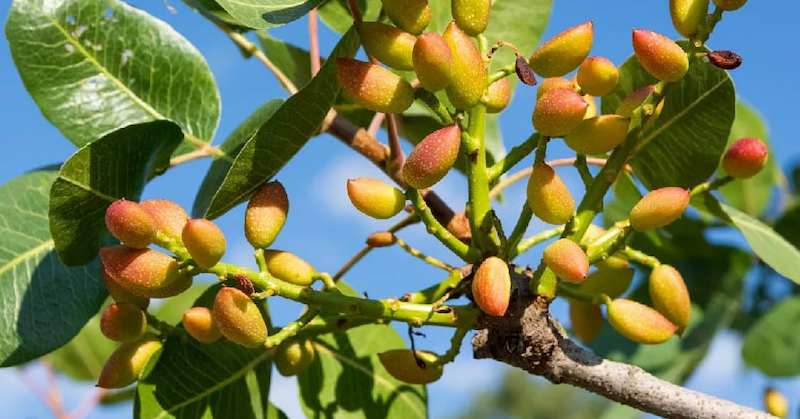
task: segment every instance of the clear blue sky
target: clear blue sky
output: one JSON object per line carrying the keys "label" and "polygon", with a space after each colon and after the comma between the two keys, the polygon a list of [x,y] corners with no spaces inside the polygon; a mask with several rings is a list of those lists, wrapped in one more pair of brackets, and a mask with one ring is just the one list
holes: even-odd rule
{"label": "clear blue sky", "polygon": [[[345,193],[345,179],[362,176],[382,177],[378,171],[332,137],[324,136],[313,139],[278,176],[289,192],[291,207],[289,221],[276,246],[298,253],[323,271],[334,272],[362,246],[364,237],[391,224],[366,218],[350,206]],[[712,48],[736,50],[744,59],[742,67],[732,72],[739,95],[759,109],[769,123],[772,143],[781,166],[787,171],[800,161],[796,124],[799,110],[797,93],[800,89],[796,70],[800,67],[800,37],[797,32],[800,1],[753,1],[738,12],[727,13],[709,43]],[[243,118],[268,99],[286,96],[265,69],[255,60],[246,61],[228,39],[176,0],[171,2],[178,14],[169,13],[162,2],[138,0],[131,3],[166,21],[192,42],[206,57],[216,78],[222,96],[222,117],[215,143],[221,142]],[[5,148],[0,159],[0,183],[35,167],[63,161],[76,149],[46,121],[22,85],[5,42],[0,42],[1,103],[0,114]],[[619,65],[631,54],[630,33],[632,28],[652,29],[677,38],[669,18],[667,0],[649,1],[619,0],[556,0],[546,38],[583,21],[595,21],[595,44],[591,54],[606,56]],[[728,333],[716,341],[710,356],[690,382],[690,387],[759,408],[761,393],[766,384],[776,385],[790,395],[800,394],[798,380],[768,381],[739,362],[740,338]],[[390,297],[428,285],[442,274],[395,249],[380,249],[357,266],[346,279],[359,290],[368,292],[371,297]],[[430,415],[433,419],[451,415],[468,405],[468,393],[485,387],[500,374],[500,367],[488,361],[473,361],[466,345],[455,366],[448,367],[442,380],[430,386]],[[208,160],[189,163],[155,180],[145,191],[145,197],[170,198],[190,209],[196,191],[209,164]],[[0,403],[5,418],[46,418],[51,414],[21,383],[17,369],[0,370]],[[510,109],[501,119],[507,147],[515,145],[530,134],[530,116],[535,90],[521,86]],[[218,221],[229,239],[228,261],[251,265],[250,250],[241,233],[242,207],[237,208]],[[274,380],[271,398],[292,417],[299,417],[295,386],[291,380]],[[406,230],[399,235],[420,249],[453,263],[457,263],[419,228]],[[465,183],[460,175],[450,175],[435,189],[453,205],[466,201]],[[274,36],[305,46],[306,22],[305,18],[272,32]],[[507,204],[497,207],[506,224],[513,223],[522,198],[522,186],[509,189]],[[418,346],[441,352],[445,351],[450,332],[428,329],[428,338],[418,340]],[[60,380],[68,408],[75,405],[92,386],[71,384],[68,380]],[[129,417],[129,406],[96,409],[91,418]],[[299,313],[299,306],[287,303],[274,305],[278,321],[287,322]],[[321,39],[322,51],[329,51],[336,39],[325,31]],[[576,177],[568,168],[563,173],[578,194]],[[566,157],[564,148],[554,147],[552,157]],[[555,313],[564,319],[564,305],[555,304]],[[522,262],[535,263],[539,256],[532,252]],[[2,0],[4,21],[11,1]],[[32,369],[33,377],[41,379],[41,370]],[[531,232],[543,226],[534,222]],[[484,375],[488,380],[474,380]]]}

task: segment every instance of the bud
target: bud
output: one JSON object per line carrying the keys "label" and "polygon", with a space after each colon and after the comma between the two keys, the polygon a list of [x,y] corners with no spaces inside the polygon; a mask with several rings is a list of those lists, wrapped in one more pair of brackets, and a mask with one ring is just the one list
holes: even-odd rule
{"label": "bud", "polygon": [[617,115],[601,115],[595,117],[583,120],[576,128],[564,136],[564,140],[567,146],[578,153],[582,154],[593,155],[602,154],[611,151],[624,141],[627,135],[630,122],[630,118],[624,117]]}
{"label": "bud", "polygon": [[531,68],[542,77],[560,77],[572,71],[580,65],[588,55],[593,42],[593,22],[590,21],[565,30],[538,47],[529,60]]}
{"label": "bud", "polygon": [[137,381],[147,365],[152,356],[161,350],[162,344],[156,336],[149,334],[136,341],[127,343],[122,343],[110,356],[103,367],[98,380],[97,386],[106,389],[112,389],[123,388]]}
{"label": "bud", "polygon": [[145,333],[147,326],[147,322],[145,314],[142,309],[133,304],[127,303],[114,303],[107,307],[102,314],[100,325],[100,329],[103,335],[112,340],[120,342],[131,342],[137,340]]}
{"label": "bud", "polygon": [[150,298],[140,297],[135,295],[125,290],[110,277],[105,267],[101,265],[102,277],[107,290],[109,294],[115,302],[122,303],[130,303],[135,305],[144,310],[149,306]]}
{"label": "bud", "polygon": [[447,27],[443,35],[453,55],[453,82],[445,89],[450,100],[455,107],[463,110],[470,109],[479,102],[486,87],[487,79],[487,70],[482,56],[470,37],[457,26],[455,22],[451,22]]}
{"label": "bud", "polygon": [[691,312],[691,302],[688,290],[682,276],[673,266],[662,264],[653,269],[649,277],[649,292],[654,308],[668,319],[672,323],[678,327],[678,334],[682,334],[688,324]]}
{"label": "bud", "polygon": [[364,62],[349,58],[337,58],[337,77],[342,87],[342,92],[347,98],[368,109],[376,112],[391,113],[401,113],[410,107],[414,100],[414,90],[410,84],[399,76],[378,65]]}
{"label": "bud", "polygon": [[733,143],[723,156],[722,163],[723,168],[728,175],[738,179],[746,179],[754,176],[761,171],[767,162],[768,154],[768,150],[765,144],[756,138],[742,138]]}
{"label": "bud", "polygon": [[565,224],[571,219],[575,211],[575,204],[572,196],[564,183],[551,167],[543,163],[533,165],[532,173],[527,185],[527,202],[531,209],[534,215],[543,221],[550,224]]}
{"label": "bud", "polygon": [[636,108],[640,107],[655,89],[656,85],[649,85],[637,89],[620,102],[615,112],[618,115],[631,118]]}
{"label": "bud", "polygon": [[689,64],[687,56],[680,46],[670,39],[658,33],[651,31],[634,29],[632,37],[633,48],[636,56],[640,61],[645,70],[657,79],[668,82],[674,82],[680,80],[687,73]]}
{"label": "bud", "polygon": [[147,211],[134,201],[128,201],[124,199],[119,199],[111,204],[106,211],[105,218],[105,223],[110,233],[116,238],[130,247],[139,248],[145,248],[155,241],[158,232],[158,228],[154,219]]}
{"label": "bud", "polygon": [[616,66],[609,60],[603,57],[595,56],[586,59],[580,66],[576,76],[577,83],[581,88],[583,93],[595,96],[603,96],[611,92],[615,87],[619,79],[619,72]]}
{"label": "bud", "polygon": [[635,271],[634,269],[627,267],[627,261],[615,255],[613,255],[606,260],[596,264],[597,269],[589,275],[585,281],[580,284],[579,290],[583,292],[595,294],[604,294],[613,299],[619,298],[630,287]]}
{"label": "bud", "polygon": [[382,247],[387,247],[392,245],[396,243],[397,239],[395,235],[392,232],[386,231],[372,233],[366,240],[366,243],[368,246],[377,248]]}
{"label": "bud", "polygon": [[537,81],[535,75],[533,71],[530,67],[526,59],[521,56],[517,56],[515,63],[515,71],[518,77],[523,83],[531,86],[536,85]]}
{"label": "bud", "polygon": [[211,268],[219,262],[224,254],[226,249],[226,241],[223,232],[211,221],[202,218],[189,220],[185,225],[182,232],[182,239],[188,252],[199,268],[206,269]]}
{"label": "bud", "polygon": [[551,90],[558,88],[563,88],[575,91],[575,87],[572,81],[562,77],[551,77],[543,80],[540,84],[537,90],[536,97],[537,101],[546,93]]}
{"label": "bud", "polygon": [[767,388],[764,393],[764,403],[768,413],[779,418],[787,418],[789,406],[787,398],[780,392],[772,388]]}
{"label": "bud", "polygon": [[433,32],[429,32],[423,34],[418,37],[413,49],[412,54],[413,68],[417,76],[421,86],[428,91],[433,92],[446,88],[451,82],[453,78],[453,56],[448,45],[446,40],[440,34]]}
{"label": "bud", "polygon": [[299,257],[290,252],[279,250],[268,250],[264,252],[267,269],[271,275],[281,280],[300,286],[310,286],[314,281],[315,270],[313,266]]}
{"label": "bud", "polygon": [[[181,237],[182,230],[189,217],[186,211],[180,206],[173,201],[162,199],[151,199],[143,201],[140,205],[154,218],[160,234],[165,236],[170,240],[178,244],[182,244]],[[155,243],[163,247],[167,247],[169,243],[163,242],[156,238]]]}
{"label": "bud", "polygon": [[287,377],[296,375],[308,368],[315,358],[315,349],[313,343],[309,340],[288,339],[282,342],[276,349],[273,361],[279,373],[283,376]]}
{"label": "bud", "polygon": [[476,36],[484,32],[488,24],[491,4],[491,0],[452,0],[451,5],[452,15],[457,25],[469,36]]}
{"label": "bud", "polygon": [[675,332],[678,328],[657,311],[643,304],[631,300],[615,299],[608,304],[607,313],[608,321],[614,329],[628,339],[638,343],[647,344],[657,344],[667,341]]}
{"label": "bud", "polygon": [[690,38],[695,35],[700,27],[705,21],[706,16],[708,12],[708,8],[709,0],[670,0],[669,5],[672,22],[678,33],[687,38]]}
{"label": "bud", "polygon": [[565,88],[556,88],[545,92],[537,102],[533,112],[532,120],[533,126],[540,134],[550,137],[560,137],[572,131],[583,119],[589,106],[582,96],[573,90]]}
{"label": "bud", "polygon": [[644,231],[665,226],[671,223],[680,217],[688,205],[690,200],[690,191],[677,187],[666,187],[651,191],[638,201],[629,213],[630,223],[633,228],[638,231]]}
{"label": "bud", "polygon": [[256,347],[264,344],[267,337],[267,330],[265,322],[258,308],[252,300],[240,290],[230,287],[225,287],[220,289],[213,303],[212,315],[213,321],[223,336],[235,343],[247,347]]}
{"label": "bud", "polygon": [[379,219],[385,219],[393,217],[401,211],[405,205],[405,197],[400,190],[384,182],[370,178],[358,178],[354,179],[349,179],[347,183],[347,192],[352,204],[361,212],[371,217]]}
{"label": "bud", "polygon": [[575,301],[571,301],[569,305],[569,317],[573,334],[586,344],[591,343],[601,331],[603,324],[603,319],[602,312],[599,306],[585,302]]}
{"label": "bud", "polygon": [[430,352],[417,350],[412,352],[410,349],[396,349],[378,354],[380,362],[389,374],[401,381],[412,384],[427,384],[438,380],[443,373],[443,366],[436,363],[438,359],[438,355]]}
{"label": "bud", "polygon": [[185,311],[182,317],[182,325],[191,336],[198,341],[204,343],[211,343],[216,341],[223,335],[215,324],[212,311],[205,307],[194,307]]}
{"label": "bud", "polygon": [[506,313],[509,303],[511,291],[511,282],[508,264],[498,257],[493,256],[488,258],[482,263],[475,273],[472,282],[472,292],[474,301],[482,311],[492,316],[502,316]]}
{"label": "bud", "polygon": [[377,22],[361,22],[358,26],[358,32],[363,46],[366,53],[388,66],[398,70],[413,70],[412,55],[416,40],[415,36],[393,26]]}
{"label": "bud", "polygon": [[176,260],[169,256],[151,249],[135,249],[124,246],[102,247],[99,252],[102,264],[105,268],[108,275],[114,282],[126,291],[139,297],[156,298],[164,298],[174,296],[188,289],[192,282],[192,278],[180,272]]}
{"label": "bud", "polygon": [[732,51],[726,50],[716,50],[711,53],[707,54],[707,57],[712,64],[719,68],[730,70],[738,68],[742,63],[742,57]]}
{"label": "bud", "polygon": [[403,173],[404,181],[410,186],[417,189],[424,189],[432,186],[444,177],[452,167],[458,155],[461,138],[461,129],[455,124],[437,130],[429,134],[416,145],[409,155],[403,167]]}
{"label": "bud", "polygon": [[569,282],[578,283],[585,280],[589,269],[589,261],[584,251],[579,245],[567,238],[562,238],[552,243],[546,247],[543,253],[543,260],[546,266],[552,270],[558,277]]}
{"label": "bud", "polygon": [[511,86],[509,80],[505,77],[494,82],[488,86],[486,94],[483,95],[481,101],[486,107],[487,113],[498,113],[507,107],[511,98]]}
{"label": "bud", "polygon": [[731,11],[736,10],[742,7],[748,0],[713,0],[714,4],[721,9],[725,11]]}
{"label": "bud", "polygon": [[288,214],[289,206],[288,196],[282,184],[276,180],[263,185],[249,201],[245,214],[244,230],[247,241],[255,248],[267,248],[273,243],[285,223]]}
{"label": "bud", "polygon": [[398,27],[403,30],[412,34],[419,34],[427,27],[431,20],[431,11],[427,0],[381,0],[384,10],[391,21]]}

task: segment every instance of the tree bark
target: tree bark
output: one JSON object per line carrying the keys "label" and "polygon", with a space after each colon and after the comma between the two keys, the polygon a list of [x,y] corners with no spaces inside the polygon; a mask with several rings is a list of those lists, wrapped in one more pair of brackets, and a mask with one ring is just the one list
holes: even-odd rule
{"label": "tree bark", "polygon": [[775,417],[763,412],[685,388],[660,379],[635,366],[606,360],[579,346],[568,337],[561,326],[549,313],[549,303],[545,298],[533,295],[528,289],[529,275],[516,275],[514,279],[512,298],[508,313],[502,317],[484,316],[479,322],[480,331],[472,340],[475,359],[491,358],[543,377],[555,384],[567,383],[587,390],[614,401],[669,419],[766,419]]}

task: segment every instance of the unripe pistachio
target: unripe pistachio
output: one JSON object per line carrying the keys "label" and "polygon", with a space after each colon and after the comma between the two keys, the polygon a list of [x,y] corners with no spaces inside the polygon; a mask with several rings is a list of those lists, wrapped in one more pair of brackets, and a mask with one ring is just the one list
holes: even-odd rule
{"label": "unripe pistachio", "polygon": [[532,69],[542,77],[560,77],[572,71],[580,65],[588,55],[593,42],[593,22],[589,21],[565,30],[538,47],[529,60]]}
{"label": "unripe pistachio", "polygon": [[314,280],[315,270],[313,266],[299,257],[290,252],[279,250],[268,250],[264,252],[267,269],[271,275],[281,280],[297,285],[304,286],[308,286],[312,284]]}
{"label": "unripe pistachio", "polygon": [[565,88],[556,88],[545,92],[537,102],[533,112],[532,121],[533,126],[540,134],[550,137],[560,137],[570,132],[583,120],[589,106],[582,96],[573,90]]}
{"label": "unripe pistachio", "polygon": [[509,303],[511,291],[511,282],[508,264],[498,257],[492,256],[483,261],[475,273],[472,282],[472,292],[474,301],[482,311],[492,316],[502,316],[506,313]]}
{"label": "unripe pistachio", "polygon": [[309,340],[288,339],[282,342],[276,349],[273,361],[279,373],[283,376],[295,376],[308,368],[315,358],[315,349],[313,343]]}
{"label": "unripe pistachio", "polygon": [[204,307],[194,307],[185,311],[182,317],[182,324],[186,331],[196,340],[203,343],[211,343],[216,341],[221,338],[222,334],[215,324],[212,311],[208,308]]}
{"label": "unripe pistachio", "polygon": [[102,388],[111,389],[123,388],[137,381],[147,365],[152,356],[159,352],[163,346],[156,336],[148,334],[138,340],[133,342],[123,343],[111,354],[103,367],[98,380],[97,386]]}
{"label": "unripe pistachio", "polygon": [[619,77],[619,72],[617,68],[611,61],[606,58],[598,56],[594,56],[588,58],[581,63],[576,76],[577,83],[581,88],[584,93],[594,96],[603,96],[611,92],[617,84]]}
{"label": "unripe pistachio", "polygon": [[347,189],[348,195],[353,205],[361,212],[371,217],[379,219],[385,219],[390,218],[402,211],[405,205],[405,197],[400,190],[386,183],[376,179],[368,178],[357,178],[348,180],[347,185]]}
{"label": "unripe pistachio", "polygon": [[603,324],[603,319],[602,312],[599,306],[585,302],[579,301],[571,301],[569,305],[569,317],[573,334],[579,338],[583,343],[589,343],[593,341],[601,331]]}
{"label": "unripe pistachio", "polygon": [[558,277],[569,282],[577,283],[585,280],[589,269],[589,263],[587,255],[579,245],[571,240],[566,238],[562,238],[552,243],[546,247],[543,253],[543,260],[546,266],[552,270]]}
{"label": "unripe pistachio", "polygon": [[764,393],[764,404],[768,413],[779,418],[787,418],[789,406],[787,398],[780,392],[772,388],[767,388]]}
{"label": "unripe pistachio", "polygon": [[430,32],[419,35],[413,49],[412,54],[413,68],[422,87],[432,93],[445,88],[450,84],[453,79],[453,55],[445,39],[440,34],[433,32]]}
{"label": "unripe pistachio", "polygon": [[585,114],[583,118],[584,120],[593,118],[597,116],[598,110],[596,103],[595,97],[587,94],[583,96],[584,101],[586,102],[588,106]]}
{"label": "unripe pistachio", "polygon": [[708,10],[709,0],[670,0],[669,6],[672,22],[677,32],[689,39],[696,34],[700,26],[704,23]]}
{"label": "unripe pistachio", "polygon": [[632,37],[633,48],[636,56],[640,61],[645,70],[657,79],[668,82],[674,82],[680,80],[687,73],[689,64],[687,56],[680,46],[670,39],[658,33],[646,30],[634,29]]}
{"label": "unripe pistachio", "polygon": [[164,298],[174,296],[188,289],[192,282],[192,278],[180,272],[176,260],[169,256],[151,249],[135,249],[124,246],[102,247],[99,252],[102,264],[105,268],[108,275],[115,283],[130,293],[141,297],[154,298]]}
{"label": "unripe pistachio", "polygon": [[630,287],[635,271],[634,269],[627,267],[627,261],[613,255],[606,260],[596,264],[597,269],[589,275],[585,281],[581,283],[579,289],[583,292],[595,294],[604,294],[613,299],[619,298]]}
{"label": "unripe pistachio", "polygon": [[388,66],[398,70],[413,70],[412,55],[416,40],[415,36],[393,26],[377,22],[361,22],[358,26],[359,35],[363,46],[366,53]]}
{"label": "unripe pistachio", "polygon": [[527,186],[527,202],[531,209],[534,215],[543,221],[550,224],[564,224],[571,219],[575,211],[575,206],[574,199],[564,183],[551,167],[543,163],[534,164]]}
{"label": "unripe pistachio", "polygon": [[111,204],[106,211],[105,218],[105,224],[111,234],[122,242],[130,247],[139,248],[145,248],[155,241],[158,231],[158,227],[156,222],[150,214],[136,202],[123,199],[119,199]]}
{"label": "unripe pistachio", "polygon": [[403,30],[412,34],[419,34],[427,27],[431,20],[431,11],[427,0],[381,0],[384,10],[389,18],[395,25]]}
{"label": "unripe pistachio", "polygon": [[551,90],[558,88],[564,88],[575,91],[575,87],[572,81],[562,77],[552,77],[545,79],[540,83],[536,93],[536,99],[537,101],[546,93]]}
{"label": "unripe pistachio", "polygon": [[143,310],[149,307],[150,299],[145,297],[140,297],[127,291],[115,282],[108,274],[105,267],[101,263],[101,268],[103,280],[109,294],[116,303],[130,303],[135,305]]}
{"label": "unripe pistachio", "polygon": [[615,112],[618,115],[631,118],[636,108],[640,107],[655,89],[656,85],[649,85],[637,89],[620,102]]}
{"label": "unripe pistachio", "polygon": [[397,238],[392,232],[386,231],[379,231],[371,234],[366,240],[366,244],[369,246],[378,248],[391,246],[397,242]]}
{"label": "unripe pistachio", "polygon": [[638,201],[629,213],[630,223],[633,228],[638,231],[644,231],[665,226],[671,223],[680,217],[685,210],[689,203],[690,197],[690,191],[677,187],[666,187],[651,191]]}
{"label": "unripe pistachio", "polygon": [[[143,201],[140,205],[155,219],[159,232],[170,240],[178,244],[182,244],[181,234],[184,224],[188,221],[189,217],[187,213],[183,208],[173,201],[162,199],[151,199]],[[167,243],[156,239],[155,243],[162,247],[166,247]]]}
{"label": "unripe pistachio", "polygon": [[433,353],[419,350],[415,351],[408,349],[396,349],[378,354],[380,362],[390,375],[401,381],[412,384],[427,384],[438,380],[441,376],[443,372],[443,366],[436,363],[438,356]]}
{"label": "unripe pistachio", "polygon": [[263,185],[249,201],[245,214],[244,230],[247,241],[255,248],[267,248],[272,244],[280,232],[287,218],[289,207],[288,197],[285,189],[279,181],[273,181]]}
{"label": "unripe pistachio", "polygon": [[678,328],[657,311],[647,306],[632,300],[616,299],[608,304],[607,313],[608,321],[614,329],[625,337],[635,342],[645,344],[657,344],[668,340]]}
{"label": "unripe pistachio", "polygon": [[617,147],[626,138],[631,119],[617,115],[601,115],[595,117],[583,120],[576,128],[564,136],[564,140],[566,145],[578,153],[590,155],[602,154],[610,151]]}
{"label": "unripe pistachio", "polygon": [[414,99],[414,90],[410,84],[399,76],[378,65],[364,62],[349,58],[337,58],[337,77],[342,87],[342,92],[347,98],[368,109],[376,112],[391,113],[401,113],[410,107]]}
{"label": "unripe pistachio", "polygon": [[687,288],[682,276],[673,266],[662,264],[652,270],[649,279],[649,292],[654,308],[667,318],[669,321],[678,327],[678,334],[682,333],[688,324],[691,312],[691,302]]}
{"label": "unripe pistachio", "polygon": [[427,135],[416,145],[407,158],[403,167],[403,173],[404,181],[410,186],[417,189],[424,189],[432,186],[444,177],[452,167],[458,155],[461,138],[461,131],[458,125],[454,124],[437,130]]}
{"label": "unripe pistachio", "polygon": [[742,7],[748,0],[713,0],[714,4],[721,9],[725,11],[731,11],[736,10]]}
{"label": "unripe pistachio", "polygon": [[267,330],[265,322],[257,306],[248,296],[238,289],[231,287],[225,287],[220,289],[213,303],[212,315],[214,323],[219,330],[228,340],[245,347],[255,347],[265,343],[267,336]]}
{"label": "unripe pistachio", "polygon": [[451,5],[452,15],[456,23],[467,35],[476,36],[484,32],[488,24],[492,0],[452,0]]}
{"label": "unripe pistachio", "polygon": [[465,110],[471,108],[479,102],[486,87],[487,79],[487,71],[482,56],[470,37],[457,26],[455,22],[451,22],[447,27],[443,35],[453,55],[453,65],[452,69],[453,79],[452,83],[446,87],[446,92],[451,102],[456,108]]}
{"label": "unripe pistachio", "polygon": [[120,342],[129,342],[137,340],[145,333],[147,326],[147,322],[145,314],[142,309],[135,305],[130,303],[114,303],[105,309],[101,317],[100,329],[104,336],[112,340]]}
{"label": "unripe pistachio", "polygon": [[509,80],[505,77],[494,82],[488,86],[487,91],[482,97],[481,101],[486,107],[487,113],[498,113],[507,107],[511,98],[511,86]]}
{"label": "unripe pistachio", "polygon": [[722,162],[723,168],[728,175],[738,179],[746,179],[754,176],[762,170],[766,163],[768,156],[768,150],[765,144],[758,139],[754,138],[743,138],[738,140],[728,149],[723,157]]}
{"label": "unripe pistachio", "polygon": [[192,258],[198,266],[203,269],[208,269],[215,265],[220,261],[226,250],[226,241],[223,232],[211,221],[202,218],[198,219],[191,219],[185,225],[182,232],[182,239],[187,250]]}

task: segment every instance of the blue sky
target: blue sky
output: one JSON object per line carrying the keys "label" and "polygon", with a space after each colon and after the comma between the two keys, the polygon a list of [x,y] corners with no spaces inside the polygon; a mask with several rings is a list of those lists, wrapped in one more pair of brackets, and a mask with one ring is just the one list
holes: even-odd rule
{"label": "blue sky", "polygon": [[[298,253],[322,271],[334,272],[362,246],[364,238],[373,231],[384,229],[392,223],[370,219],[353,209],[346,196],[345,179],[363,176],[384,178],[379,171],[331,136],[315,137],[277,177],[288,190],[291,204],[290,217],[275,246]],[[800,2],[753,1],[737,12],[727,13],[708,44],[713,48],[734,50],[744,57],[744,65],[731,73],[740,96],[756,107],[769,123],[772,143],[780,165],[787,171],[800,161],[796,124],[798,107],[800,48],[796,17],[800,15]],[[171,14],[161,1],[130,1],[173,26],[204,54],[217,81],[222,96],[222,116],[215,143],[221,142],[238,123],[265,101],[286,95],[257,60],[245,60],[228,39],[178,1],[172,2],[178,13]],[[1,103],[0,110],[5,148],[0,159],[0,182],[5,182],[32,168],[65,160],[76,149],[46,121],[22,85],[5,42],[0,42]],[[631,28],[650,29],[678,38],[669,18],[666,0],[649,1],[617,0],[556,0],[545,38],[587,20],[595,21],[595,43],[591,55],[604,55],[619,65],[631,54],[630,35]],[[724,334],[715,341],[711,354],[688,383],[692,388],[759,408],[762,390],[768,384],[781,388],[789,395],[798,394],[798,380],[771,381],[740,365],[740,339],[734,334]],[[388,297],[425,286],[443,275],[439,271],[418,262],[398,249],[380,249],[354,268],[346,279],[358,290],[367,291],[371,297]],[[448,367],[442,380],[430,386],[431,418],[445,417],[465,408],[470,400],[465,395],[489,385],[502,371],[496,363],[472,360],[466,344],[455,365]],[[154,181],[146,190],[144,196],[173,199],[188,209],[210,161],[189,162]],[[7,418],[50,418],[49,410],[21,383],[18,369],[0,370],[0,403]],[[521,86],[510,108],[501,119],[507,148],[520,142],[530,134],[530,115],[536,90]],[[251,265],[250,249],[241,230],[243,207],[236,208],[218,221],[229,239],[227,261]],[[293,380],[275,379],[271,398],[292,417],[300,417]],[[403,231],[400,236],[416,247],[456,265],[457,261],[418,227]],[[455,207],[466,201],[465,179],[455,172],[434,188]],[[506,224],[512,224],[523,198],[522,184],[508,189],[507,203],[496,208]],[[276,37],[307,46],[305,18],[271,32]],[[446,350],[450,332],[430,329],[417,345],[439,352]],[[93,386],[59,380],[67,406],[74,406]],[[278,322],[290,321],[299,313],[300,307],[290,303],[273,304]],[[95,409],[89,418],[129,417],[129,406]],[[578,177],[568,168],[560,172],[579,197]],[[324,30],[320,48],[328,52],[337,38]],[[565,148],[551,147],[552,158],[568,156]],[[539,255],[532,251],[521,262],[536,263]],[[555,315],[565,318],[565,305],[555,304]],[[34,367],[28,371],[34,378],[42,380],[42,370]],[[11,1],[2,0],[4,21]],[[544,225],[532,223],[531,233]]]}

